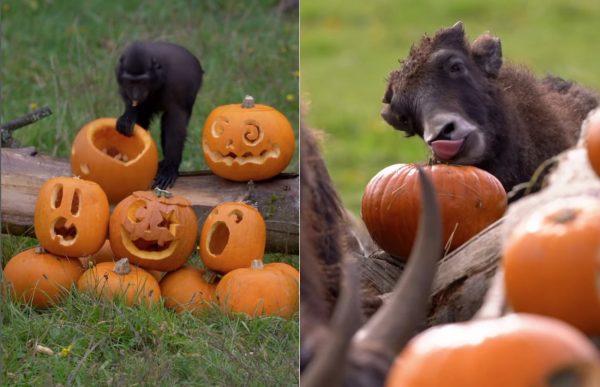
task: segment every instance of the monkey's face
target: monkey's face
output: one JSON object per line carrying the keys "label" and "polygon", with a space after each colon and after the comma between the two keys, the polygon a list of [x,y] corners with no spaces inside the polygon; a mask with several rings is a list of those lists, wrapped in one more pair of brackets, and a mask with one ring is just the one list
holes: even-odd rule
{"label": "monkey's face", "polygon": [[150,84],[148,80],[129,80],[125,79],[122,86],[128,99],[131,100],[132,104],[134,107],[143,102],[147,99],[150,93],[151,89]]}

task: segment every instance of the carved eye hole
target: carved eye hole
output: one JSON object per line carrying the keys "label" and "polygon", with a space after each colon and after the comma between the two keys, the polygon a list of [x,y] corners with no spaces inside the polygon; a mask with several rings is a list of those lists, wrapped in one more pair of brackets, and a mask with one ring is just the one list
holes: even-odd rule
{"label": "carved eye hole", "polygon": [[219,137],[223,134],[225,130],[225,126],[229,125],[229,121],[227,118],[223,117],[218,117],[213,123],[211,127],[211,133],[214,138],[218,138]]}
{"label": "carved eye hole", "polygon": [[234,221],[239,224],[243,219],[243,213],[239,210],[236,209],[236,210],[231,211],[229,215],[230,216],[234,217]]}
{"label": "carved eye hole", "polygon": [[261,127],[257,122],[253,121],[247,121],[244,128],[243,141],[246,145],[250,146],[255,145],[261,142],[264,136],[264,133]]}
{"label": "carved eye hole", "polygon": [[71,204],[71,213],[74,217],[79,215],[80,205],[80,199],[81,193],[79,189],[76,189],[73,194],[73,196]]}
{"label": "carved eye hole", "polygon": [[54,186],[51,197],[51,208],[55,209],[60,208],[62,202],[63,192],[63,186],[62,184],[58,184]]}

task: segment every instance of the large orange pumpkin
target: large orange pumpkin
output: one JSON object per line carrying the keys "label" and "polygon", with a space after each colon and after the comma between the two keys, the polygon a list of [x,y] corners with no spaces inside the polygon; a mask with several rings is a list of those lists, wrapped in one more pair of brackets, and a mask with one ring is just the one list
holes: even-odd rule
{"label": "large orange pumpkin", "polygon": [[36,204],[34,218],[34,225],[36,237],[45,249],[57,255],[63,256],[78,257],[90,255],[99,250],[106,239],[108,229],[109,207],[107,197],[99,185],[93,182],[71,177],[55,177],[45,182],[40,190]]}
{"label": "large orange pumpkin", "polygon": [[161,293],[165,301],[165,307],[173,309],[179,314],[187,310],[192,311],[198,311],[207,308],[213,301],[216,288],[216,274],[208,271],[189,266],[185,266],[177,270],[169,273],[160,281]]}
{"label": "large orange pumpkin", "polygon": [[[560,321],[540,316],[515,314],[496,319],[474,321],[433,327],[413,338],[397,358],[388,375],[385,386],[390,387],[468,387],[551,386],[557,385],[591,387],[600,385],[600,358],[597,351],[588,339],[575,329]],[[557,384],[560,378],[579,382],[574,384]]]}
{"label": "large orange pumpkin", "polygon": [[162,271],[172,271],[184,265],[187,260],[194,250],[198,231],[197,218],[188,200],[180,196],[167,197],[158,195],[149,191],[138,191],[127,197],[116,206],[110,219],[110,242],[112,250],[117,258],[127,257],[132,262],[144,268]]}
{"label": "large orange pumpkin", "polygon": [[159,301],[161,294],[158,282],[150,273],[138,267],[131,266],[126,258],[123,258],[117,262],[102,262],[84,272],[84,274],[79,278],[78,285],[79,290],[95,294],[111,300],[117,297],[122,297],[125,304],[130,306],[143,304],[152,305]]}
{"label": "large orange pumpkin", "polygon": [[208,116],[203,127],[202,144],[205,159],[209,167],[215,174],[227,179],[238,181],[261,180],[270,178],[278,174],[286,168],[293,156],[295,148],[295,142],[293,129],[286,117],[275,109],[267,105],[255,104],[252,97],[247,96],[242,104],[234,104],[217,107]]}
{"label": "large orange pumpkin", "polygon": [[209,269],[223,273],[239,268],[247,268],[254,259],[262,259],[264,254],[266,241],[266,227],[265,222],[259,211],[252,206],[236,202],[228,203],[217,205],[208,215],[202,229],[200,241],[200,254],[204,263]]}
{"label": "large orange pumpkin", "polygon": [[128,137],[116,132],[116,118],[102,118],[90,122],[81,129],[75,138],[72,146],[71,159],[71,166],[73,174],[85,179],[97,182],[106,193],[111,203],[116,203],[135,191],[148,189],[156,174],[158,167],[158,153],[157,148],[150,134],[140,126],[135,125],[132,136]]}
{"label": "large orange pumpkin", "polygon": [[225,312],[243,313],[251,317],[264,316],[277,316],[289,318],[298,310],[299,297],[298,292],[298,283],[292,276],[276,269],[266,270],[261,260],[254,260],[249,268],[236,269],[226,274],[217,285],[215,295],[217,300]]}
{"label": "large orange pumpkin", "polygon": [[39,308],[45,308],[59,302],[64,295],[70,290],[71,286],[76,284],[84,270],[77,259],[62,258],[45,252],[40,248],[32,248],[19,253],[10,259],[3,271],[4,285],[11,295],[20,301],[31,304]]}
{"label": "large orange pumpkin", "polygon": [[567,322],[588,334],[600,334],[600,283],[597,278],[600,271],[600,204],[597,198],[577,197],[553,201],[536,211],[515,230],[506,243],[503,259],[504,275],[507,298],[515,311],[547,315]]}
{"label": "large orange pumpkin", "polygon": [[[461,245],[503,215],[507,205],[506,194],[500,182],[492,175],[475,167],[438,164],[422,167],[431,179],[436,190],[442,218],[444,243],[452,250]],[[362,201],[362,216],[371,236],[382,249],[395,256],[406,258],[410,253],[417,230],[421,202],[417,165],[411,164],[396,164],[383,169],[367,184]]]}
{"label": "large orange pumpkin", "polygon": [[600,176],[600,113],[596,113],[590,117],[587,129],[586,138],[586,147],[587,151],[588,159],[593,170],[595,171],[596,175]]}

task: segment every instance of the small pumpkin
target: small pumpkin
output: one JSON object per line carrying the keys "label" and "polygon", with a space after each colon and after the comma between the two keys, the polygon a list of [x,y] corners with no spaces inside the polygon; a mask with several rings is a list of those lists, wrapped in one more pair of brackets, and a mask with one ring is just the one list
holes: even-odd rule
{"label": "small pumpkin", "polygon": [[[512,314],[497,319],[481,320],[437,326],[424,331],[412,339],[396,359],[388,374],[385,386],[390,387],[482,387],[531,386],[573,386],[590,387],[600,385],[600,355],[589,340],[574,328],[560,321],[541,316],[521,314]],[[574,384],[558,384],[563,379],[579,382]]]}
{"label": "small pumpkin", "polygon": [[174,310],[178,313],[182,313],[187,310],[192,311],[197,311],[205,309],[214,301],[214,297],[216,286],[216,277],[215,273],[190,266],[185,266],[177,270],[169,273],[160,281],[161,293],[166,307]]}
{"label": "small pumpkin", "polygon": [[207,118],[203,127],[202,144],[205,159],[208,166],[215,174],[227,179],[236,181],[265,180],[278,174],[286,168],[293,156],[295,148],[295,141],[293,128],[285,116],[274,108],[266,105],[256,104],[251,96],[246,96],[242,104],[234,104],[219,106],[212,111]]}
{"label": "small pumpkin", "polygon": [[129,258],[131,262],[144,268],[161,271],[172,271],[177,269],[185,263],[194,250],[198,231],[197,218],[188,200],[180,196],[167,197],[148,191],[138,191],[127,197],[116,206],[110,218],[110,226],[109,231],[111,247],[115,255],[120,258],[125,257]]}
{"label": "small pumpkin", "polygon": [[10,259],[3,270],[4,284],[10,295],[21,302],[29,303],[38,308],[45,308],[58,303],[77,281],[83,272],[83,268],[77,259],[58,257],[45,251],[41,248],[32,248],[21,252]]}
{"label": "small pumpkin", "polygon": [[[443,240],[450,251],[458,247],[502,216],[506,210],[507,202],[506,194],[500,182],[491,174],[472,166],[438,164],[421,166],[431,179],[436,190],[443,226]],[[362,218],[372,238],[382,249],[395,256],[405,258],[409,255],[416,235],[420,212],[420,190],[416,164],[396,164],[383,169],[367,184],[362,200]]]}
{"label": "small pumpkin", "polygon": [[517,227],[506,242],[502,261],[505,285],[508,301],[515,311],[546,315],[563,320],[588,334],[600,335],[600,284],[597,277],[600,272],[600,262],[598,255],[600,248],[600,205],[597,198],[577,197],[557,200],[540,208],[533,213]]}
{"label": "small pumpkin", "polygon": [[291,276],[276,269],[266,269],[261,260],[253,260],[250,267],[233,270],[224,276],[216,287],[215,296],[221,307],[226,312],[243,313],[251,317],[264,316],[277,316],[289,318],[298,310],[299,297],[298,292],[298,282]]}
{"label": "small pumpkin", "polygon": [[596,113],[589,117],[589,121],[587,126],[586,141],[586,148],[589,162],[596,175],[600,177],[600,114]]}
{"label": "small pumpkin", "polygon": [[223,273],[240,268],[247,268],[253,260],[263,258],[266,242],[266,224],[259,211],[252,206],[243,203],[233,202],[227,202],[216,206],[208,215],[202,228],[200,242],[200,255],[207,268]]}
{"label": "small pumpkin", "polygon": [[90,122],[81,128],[74,140],[71,153],[71,167],[73,174],[88,180],[94,181],[102,187],[111,203],[117,203],[121,200],[135,191],[148,189],[156,174],[158,167],[158,151],[156,145],[148,132],[138,125],[135,125],[132,136],[128,137],[120,134],[116,129],[116,118],[102,118]]}
{"label": "small pumpkin", "polygon": [[106,239],[108,227],[109,213],[109,206],[107,198],[100,186],[93,182],[71,177],[55,177],[47,181],[42,185],[37,199],[34,216],[34,224],[35,234],[41,245],[48,251],[61,256],[80,257],[93,254],[99,250]]}
{"label": "small pumpkin", "polygon": [[98,264],[84,272],[78,282],[78,287],[80,291],[91,293],[112,300],[116,297],[122,297],[125,304],[129,306],[142,304],[151,305],[155,304],[159,301],[161,294],[158,282],[151,274],[141,268],[130,265],[127,258],[123,258],[116,262],[103,262]]}

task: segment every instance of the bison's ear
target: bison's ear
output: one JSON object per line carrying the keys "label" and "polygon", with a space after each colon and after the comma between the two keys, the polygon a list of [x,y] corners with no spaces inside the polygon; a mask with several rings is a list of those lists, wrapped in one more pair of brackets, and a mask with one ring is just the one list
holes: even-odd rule
{"label": "bison's ear", "polygon": [[486,33],[478,37],[472,44],[472,53],[475,63],[485,72],[488,77],[496,78],[502,65],[502,52],[500,39],[491,35]]}

